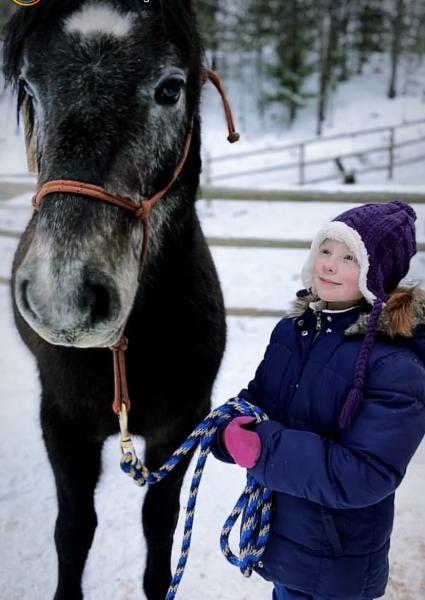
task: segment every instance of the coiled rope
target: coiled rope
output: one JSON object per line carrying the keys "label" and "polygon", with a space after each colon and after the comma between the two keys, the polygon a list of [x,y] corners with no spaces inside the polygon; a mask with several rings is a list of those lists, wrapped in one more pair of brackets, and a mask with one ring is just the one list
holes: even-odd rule
{"label": "coiled rope", "polygon": [[[207,457],[210,452],[213,439],[218,429],[236,416],[254,416],[258,423],[268,419],[267,415],[259,408],[239,398],[234,398],[211,412],[195,429],[160,469],[151,473],[138,458],[128,432],[126,408],[124,404],[120,413],[121,445],[121,469],[134,480],[138,486],[152,485],[162,480],[180,461],[191,449],[199,444],[200,450],[192,480],[187,504],[183,538],[179,560],[166,596],[166,600],[174,599],[185,568],[190,547],[197,495]],[[271,504],[271,491],[263,487],[252,477],[247,474],[247,484],[223,527],[220,538],[220,547],[227,560],[233,565],[238,567],[244,576],[249,577],[254,567],[260,560],[265,548],[270,528]],[[229,536],[233,527],[242,513],[239,548],[239,557],[232,553],[229,546]]]}

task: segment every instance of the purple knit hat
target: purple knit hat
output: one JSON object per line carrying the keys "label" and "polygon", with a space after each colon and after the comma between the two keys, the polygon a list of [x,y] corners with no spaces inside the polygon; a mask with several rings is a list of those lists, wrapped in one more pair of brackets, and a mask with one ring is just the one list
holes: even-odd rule
{"label": "purple knit hat", "polygon": [[353,384],[341,412],[339,424],[341,429],[348,428],[363,397],[362,391],[365,377],[367,360],[376,332],[382,307],[388,296],[398,285],[401,280],[408,272],[411,258],[416,252],[415,227],[416,214],[410,206],[397,200],[388,203],[368,204],[348,210],[320,229],[312,243],[309,256],[303,268],[301,276],[304,286],[315,292],[313,280],[313,265],[320,246],[325,239],[331,239],[345,243],[355,255],[360,267],[359,288],[366,301],[372,305],[372,310],[369,316],[367,330],[356,363]]}

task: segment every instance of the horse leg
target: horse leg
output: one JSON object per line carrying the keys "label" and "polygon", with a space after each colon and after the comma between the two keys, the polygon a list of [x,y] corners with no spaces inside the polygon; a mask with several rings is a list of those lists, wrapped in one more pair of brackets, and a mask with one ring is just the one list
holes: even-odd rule
{"label": "horse leg", "polygon": [[[142,514],[143,526],[147,547],[147,558],[144,579],[144,590],[148,600],[164,600],[171,580],[171,555],[174,533],[178,520],[180,505],[180,491],[184,476],[193,453],[189,454],[162,480],[148,488],[144,501]],[[146,440],[145,460],[147,467],[151,470],[159,468],[172,454],[179,444],[177,443],[158,446],[152,446]]]}
{"label": "horse leg", "polygon": [[58,581],[55,600],[78,600],[82,599],[81,579],[86,559],[93,539],[97,521],[94,505],[94,491],[99,474],[102,444],[99,440],[89,440],[83,421],[66,421],[49,411],[41,409],[41,418],[44,440],[55,478],[58,504],[58,513],[55,529],[55,540],[58,558]]}

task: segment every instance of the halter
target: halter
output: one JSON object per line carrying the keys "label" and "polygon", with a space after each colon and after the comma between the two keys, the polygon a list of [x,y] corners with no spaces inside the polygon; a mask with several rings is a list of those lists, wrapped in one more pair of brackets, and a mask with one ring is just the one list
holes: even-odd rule
{"label": "halter", "polygon": [[[140,273],[143,269],[147,253],[149,234],[149,218],[152,207],[157,202],[168,192],[184,167],[190,148],[192,136],[192,126],[185,142],[180,160],[175,168],[168,184],[162,189],[146,200],[136,203],[128,197],[111,194],[103,187],[74,180],[52,180],[43,184],[31,200],[34,211],[40,211],[44,201],[47,196],[54,193],[72,193],[96,199],[131,211],[136,219],[141,220],[143,225],[143,239],[140,263]],[[112,406],[115,413],[119,415],[122,403],[129,411],[131,404],[127,387],[125,364],[125,352],[129,341],[123,335],[116,344],[109,348],[113,352],[114,366],[114,376],[115,394]],[[236,132],[230,106],[220,79],[216,73],[209,69],[204,69],[205,80],[209,79],[216,88],[221,97],[228,129],[228,142],[233,143],[239,140],[239,133]]]}

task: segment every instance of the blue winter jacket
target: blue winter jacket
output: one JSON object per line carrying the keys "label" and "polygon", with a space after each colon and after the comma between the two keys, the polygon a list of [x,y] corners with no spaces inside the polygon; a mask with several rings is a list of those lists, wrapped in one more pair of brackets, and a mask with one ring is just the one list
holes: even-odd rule
{"label": "blue winter jacket", "polygon": [[[389,337],[388,315],[383,311],[378,332],[369,357],[362,404],[349,430],[339,432],[338,420],[342,406],[352,385],[354,368],[368,320],[364,307],[357,307],[344,312],[329,312],[308,306],[311,298],[297,303],[294,315],[281,320],[274,329],[264,357],[248,387],[240,392],[239,396],[262,408],[271,419],[254,427],[261,438],[262,448],[259,460],[249,473],[263,485],[274,491],[271,530],[267,546],[258,570],[264,578],[307,593],[323,595],[331,600],[348,600],[360,597],[376,598],[384,594],[388,576],[388,553],[394,513],[394,492],[402,480],[409,462],[425,434],[425,293],[417,289],[412,295],[411,309],[415,330],[413,338]],[[217,439],[216,456],[223,460],[230,460]]]}

